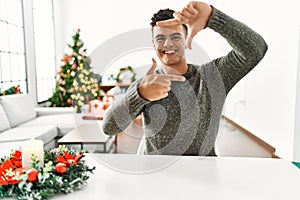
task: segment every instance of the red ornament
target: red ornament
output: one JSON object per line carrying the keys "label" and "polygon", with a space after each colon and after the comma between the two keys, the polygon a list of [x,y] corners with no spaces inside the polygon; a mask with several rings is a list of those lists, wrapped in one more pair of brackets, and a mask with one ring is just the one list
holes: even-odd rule
{"label": "red ornament", "polygon": [[62,64],[64,61],[64,63],[68,63],[72,60],[72,56],[70,56],[66,54],[65,54],[64,58],[61,59]]}
{"label": "red ornament", "polygon": [[72,103],[72,99],[68,98],[67,101],[67,102],[70,106]]}
{"label": "red ornament", "polygon": [[71,68],[74,70],[78,69],[77,68],[77,65],[75,64],[73,64]]}
{"label": "red ornament", "polygon": [[26,172],[28,176],[28,180],[27,178],[28,182],[33,182],[37,181],[38,177],[38,173],[39,173],[37,169],[30,169],[26,171]]}
{"label": "red ornament", "polygon": [[61,173],[59,174],[63,174],[67,171],[67,167],[66,164],[62,163],[58,163],[55,168],[56,168],[56,172]]}

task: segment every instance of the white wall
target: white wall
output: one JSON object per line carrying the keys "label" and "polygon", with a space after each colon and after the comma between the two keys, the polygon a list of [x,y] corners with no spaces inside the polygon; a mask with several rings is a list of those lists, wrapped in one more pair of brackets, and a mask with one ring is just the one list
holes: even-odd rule
{"label": "white wall", "polygon": [[[207,2],[211,4],[233,17],[245,23],[262,35],[270,47],[267,54],[261,63],[243,80],[234,88],[228,97],[224,110],[224,114],[275,147],[278,155],[292,160],[293,152],[294,118],[298,45],[298,33],[300,22],[299,1],[295,0],[280,1],[276,0],[245,0],[241,1],[235,0],[226,0],[220,1],[212,0]],[[158,0],[145,1],[133,0],[122,1],[94,0],[54,0],[56,17],[56,37],[59,41],[57,52],[62,53],[74,30],[79,27],[82,31],[82,37],[89,54],[106,40],[118,34],[138,28],[148,28],[152,14],[160,9],[169,7],[176,10],[180,9],[189,1],[185,0],[162,1]],[[226,41],[210,30],[205,30],[196,37],[195,41],[205,49],[211,58],[227,54],[230,48]],[[143,57],[138,57],[130,63],[124,62],[124,65],[133,65],[142,62],[146,64],[151,62],[147,55]],[[58,55],[58,59],[62,58]]]}
{"label": "white wall", "polygon": [[300,121],[300,69],[299,71],[300,65],[300,30],[299,28],[298,37],[299,35],[298,44],[298,68],[297,73],[296,92],[296,96],[295,115],[295,120],[294,141],[294,160],[300,162],[300,123],[296,123]]}
{"label": "white wall", "polygon": [[33,8],[32,1],[30,0],[24,0],[23,2],[24,20],[25,38],[26,43],[25,48],[26,54],[27,78],[28,92],[32,97],[35,103],[36,101],[37,103],[37,94],[36,75],[36,70],[35,65],[36,67],[35,52],[35,47],[33,35],[34,35],[33,19],[32,6]]}
{"label": "white wall", "polygon": [[275,147],[278,155],[289,159],[293,159],[293,152],[294,124],[296,88],[297,61],[298,51],[298,34],[300,22],[300,14],[298,10],[300,3],[299,1],[288,1],[284,2],[278,1],[256,1],[245,1],[247,4],[243,2],[246,8],[241,16],[246,16],[244,21],[264,36],[269,46],[269,50],[264,59],[259,65],[242,83],[241,87],[235,90],[228,99],[228,116],[232,118],[239,123]]}

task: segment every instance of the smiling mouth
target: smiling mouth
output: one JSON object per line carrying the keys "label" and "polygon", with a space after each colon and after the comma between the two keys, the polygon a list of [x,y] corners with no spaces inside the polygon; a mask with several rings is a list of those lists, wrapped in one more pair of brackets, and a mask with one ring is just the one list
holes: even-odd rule
{"label": "smiling mouth", "polygon": [[168,56],[172,56],[176,54],[177,52],[177,50],[163,50],[162,53]]}

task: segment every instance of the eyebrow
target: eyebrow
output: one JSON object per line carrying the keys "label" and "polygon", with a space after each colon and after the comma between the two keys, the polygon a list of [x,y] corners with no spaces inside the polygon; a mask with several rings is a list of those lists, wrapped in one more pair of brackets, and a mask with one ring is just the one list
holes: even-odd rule
{"label": "eyebrow", "polygon": [[159,34],[160,35],[156,35],[155,38],[164,37],[165,37],[165,35]]}
{"label": "eyebrow", "polygon": [[[178,32],[179,33],[173,33],[169,35],[171,36],[182,36],[182,34]],[[155,38],[164,37],[166,36],[162,34],[159,34],[155,36]]]}
{"label": "eyebrow", "polygon": [[176,35],[182,36],[182,34],[178,32],[179,33],[174,33],[169,36],[178,36]]}

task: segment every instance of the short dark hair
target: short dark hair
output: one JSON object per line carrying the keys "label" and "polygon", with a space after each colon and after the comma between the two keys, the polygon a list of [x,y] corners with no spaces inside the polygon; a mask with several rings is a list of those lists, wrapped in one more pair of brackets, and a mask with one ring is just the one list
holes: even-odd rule
{"label": "short dark hair", "polygon": [[[173,14],[174,14],[175,11],[168,8],[166,9],[162,9],[160,10],[156,13],[155,13],[151,19],[151,23],[150,24],[152,27],[152,31],[154,26],[155,27],[156,26],[156,22],[170,19],[174,18]],[[186,25],[184,24],[182,24],[184,28],[186,35],[187,37],[188,33],[188,29]]]}

